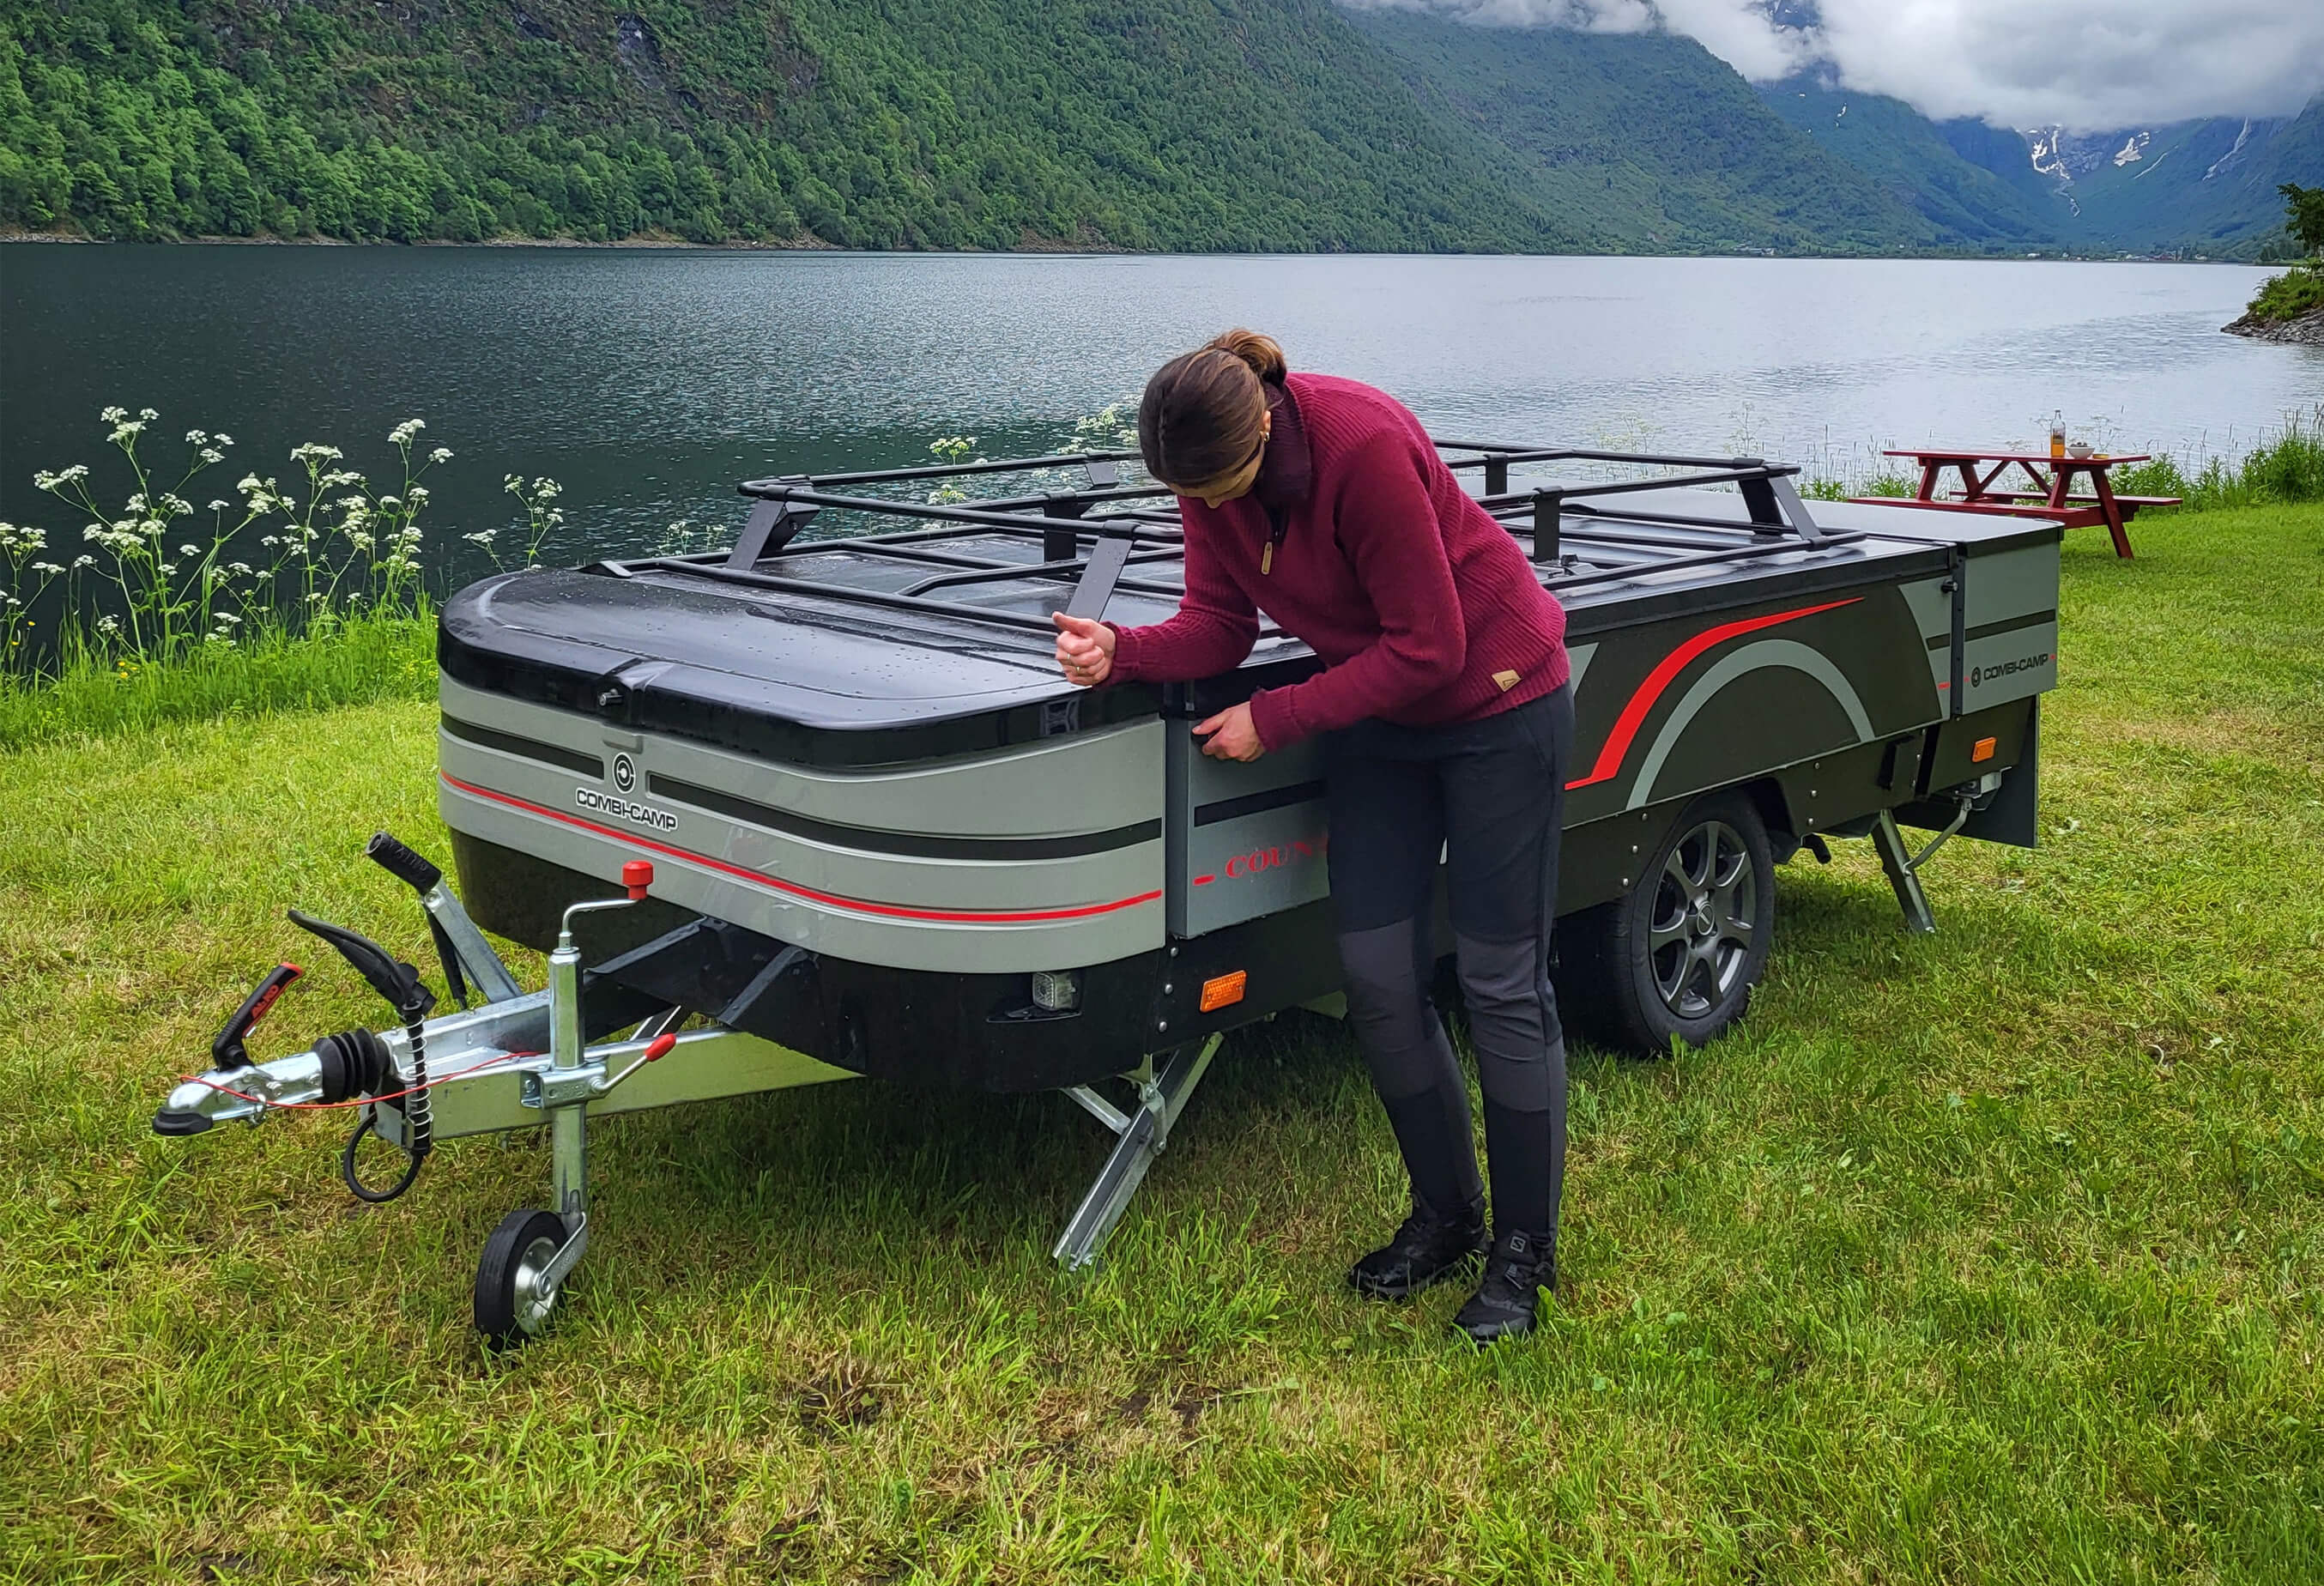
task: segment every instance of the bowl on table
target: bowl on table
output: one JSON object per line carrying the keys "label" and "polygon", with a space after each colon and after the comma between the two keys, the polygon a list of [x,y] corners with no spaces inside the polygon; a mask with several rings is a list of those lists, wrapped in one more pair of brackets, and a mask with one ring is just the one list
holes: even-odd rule
{"label": "bowl on table", "polygon": [[2069,446],[2067,449],[2070,456],[2077,459],[2086,459],[2091,456],[2093,452],[2092,447],[2086,443],[2077,443]]}

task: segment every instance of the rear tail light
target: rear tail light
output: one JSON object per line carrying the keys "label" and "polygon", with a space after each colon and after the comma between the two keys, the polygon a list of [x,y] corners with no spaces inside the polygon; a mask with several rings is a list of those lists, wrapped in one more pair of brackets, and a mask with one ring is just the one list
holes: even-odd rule
{"label": "rear tail light", "polygon": [[1031,997],[1036,1007],[1045,1011],[1055,1012],[1071,1011],[1078,1008],[1081,996],[1080,971],[1034,972],[1031,977]]}

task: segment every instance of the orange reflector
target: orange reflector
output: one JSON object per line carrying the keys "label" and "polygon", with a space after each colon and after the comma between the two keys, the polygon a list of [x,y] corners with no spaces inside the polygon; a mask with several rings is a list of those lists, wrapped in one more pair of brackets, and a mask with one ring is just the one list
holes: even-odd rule
{"label": "orange reflector", "polygon": [[1982,762],[1994,757],[1997,748],[1997,740],[1991,736],[1976,741],[1972,747],[1971,757],[1973,762]]}
{"label": "orange reflector", "polygon": [[1200,989],[1199,1011],[1206,1013],[1239,1002],[1244,999],[1248,972],[1238,970],[1206,981]]}

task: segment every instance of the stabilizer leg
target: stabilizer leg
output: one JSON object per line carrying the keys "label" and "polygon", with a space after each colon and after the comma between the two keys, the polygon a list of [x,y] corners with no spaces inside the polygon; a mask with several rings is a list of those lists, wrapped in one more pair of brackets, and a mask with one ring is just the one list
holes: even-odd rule
{"label": "stabilizer leg", "polygon": [[[1892,811],[1884,810],[1878,815],[1871,836],[1904,917],[1907,930],[1914,934],[1933,934],[1937,928],[1927,896],[1916,871],[1918,861],[1910,855]],[[1939,845],[1934,844],[1920,858],[1924,859]]]}
{"label": "stabilizer leg", "polygon": [[1137,1108],[1126,1115],[1089,1086],[1072,1087],[1067,1093],[1118,1135],[1117,1144],[1054,1248],[1053,1255],[1071,1271],[1093,1266],[1155,1158],[1166,1147],[1170,1129],[1207,1068],[1222,1037],[1214,1033],[1198,1045],[1180,1047],[1157,1075],[1150,1056],[1139,1071],[1125,1076],[1138,1085],[1139,1097]]}

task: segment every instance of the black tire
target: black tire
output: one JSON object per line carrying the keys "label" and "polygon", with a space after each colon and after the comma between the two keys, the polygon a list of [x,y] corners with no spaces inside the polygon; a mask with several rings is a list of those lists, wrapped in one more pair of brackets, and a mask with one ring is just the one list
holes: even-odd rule
{"label": "black tire", "polygon": [[1557,984],[1561,1006],[1580,1034],[1598,1044],[1649,1056],[1668,1053],[1673,1037],[1697,1047],[1717,1037],[1743,1015],[1766,964],[1775,917],[1774,860],[1766,825],[1752,800],[1739,792],[1708,794],[1687,806],[1645,862],[1627,895],[1559,923]]}
{"label": "black tire", "polygon": [[527,1209],[509,1213],[487,1238],[478,1267],[474,1296],[474,1323],[489,1345],[496,1349],[514,1348],[547,1328],[558,1296],[554,1289],[544,1298],[519,1295],[519,1283],[543,1266],[564,1242],[567,1232],[561,1219],[550,1212]]}

